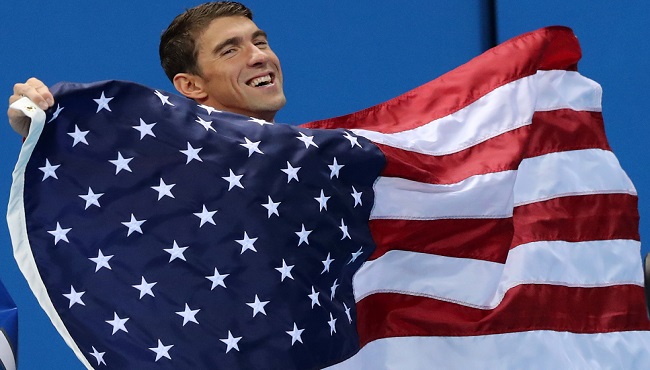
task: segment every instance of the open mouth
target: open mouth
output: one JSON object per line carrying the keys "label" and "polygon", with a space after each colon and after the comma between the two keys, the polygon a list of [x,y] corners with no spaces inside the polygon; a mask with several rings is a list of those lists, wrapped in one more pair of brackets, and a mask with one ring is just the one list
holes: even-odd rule
{"label": "open mouth", "polygon": [[265,86],[272,85],[274,81],[274,77],[275,77],[273,73],[271,73],[267,74],[267,75],[254,78],[245,83],[251,87],[261,87]]}

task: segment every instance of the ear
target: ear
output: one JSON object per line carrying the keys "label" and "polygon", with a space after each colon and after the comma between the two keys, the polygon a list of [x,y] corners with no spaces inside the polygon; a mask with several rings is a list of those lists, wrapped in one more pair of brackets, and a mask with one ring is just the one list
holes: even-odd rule
{"label": "ear", "polygon": [[203,80],[200,76],[192,74],[186,73],[177,73],[173,79],[173,83],[178,92],[187,97],[194,100],[199,100],[203,99],[207,97],[207,93],[203,89]]}

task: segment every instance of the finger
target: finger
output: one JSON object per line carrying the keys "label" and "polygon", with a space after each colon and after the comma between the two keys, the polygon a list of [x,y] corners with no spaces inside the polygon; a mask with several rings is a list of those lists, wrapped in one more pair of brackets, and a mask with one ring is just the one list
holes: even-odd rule
{"label": "finger", "polygon": [[41,87],[36,88],[36,90],[45,100],[48,105],[48,107],[50,107],[54,105],[54,98],[48,87],[46,85],[42,85]]}
{"label": "finger", "polygon": [[9,98],[9,105],[13,104],[13,103],[21,98],[21,96],[19,95],[11,95]]}
{"label": "finger", "polygon": [[44,98],[51,107],[54,103],[53,95],[51,93],[48,87],[43,82],[36,78],[32,77],[32,78],[28,79],[26,83],[31,86],[35,88],[38,93]]}
{"label": "finger", "polygon": [[51,106],[54,102],[53,101],[53,97],[47,86],[40,80],[36,78],[32,77],[27,80],[24,84],[16,84],[14,88],[14,94],[28,96],[31,100],[42,98]]}
{"label": "finger", "polygon": [[14,95],[10,96],[10,101],[18,99],[23,96],[27,97],[44,110],[48,108],[54,104],[53,97],[47,86],[37,79],[31,78],[25,83],[18,83],[14,85]]}

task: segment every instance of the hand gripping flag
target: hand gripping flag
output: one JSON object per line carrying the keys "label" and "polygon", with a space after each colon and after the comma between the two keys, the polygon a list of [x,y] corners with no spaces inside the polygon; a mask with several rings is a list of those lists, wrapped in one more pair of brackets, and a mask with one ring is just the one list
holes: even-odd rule
{"label": "hand gripping flag", "polygon": [[181,97],[130,83],[61,84],[53,88],[58,106],[45,114],[24,100],[21,108],[34,119],[15,170],[8,217],[17,260],[40,302],[64,338],[87,367],[126,369],[312,369],[330,366],[336,369],[522,368],[637,368],[650,361],[650,334],[644,306],[636,192],[608,146],[603,130],[600,86],[575,72],[581,49],[569,28],[551,27],[515,38],[429,83],[385,103],[354,114],[297,127],[271,123],[199,106]]}

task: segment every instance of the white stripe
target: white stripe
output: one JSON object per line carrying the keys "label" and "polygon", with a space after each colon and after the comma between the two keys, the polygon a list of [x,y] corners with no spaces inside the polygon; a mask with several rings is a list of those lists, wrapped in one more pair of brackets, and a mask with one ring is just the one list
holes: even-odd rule
{"label": "white stripe", "polygon": [[572,151],[551,153],[523,160],[517,171],[506,171],[472,176],[455,184],[431,184],[417,182],[400,178],[380,177],[374,185],[375,203],[370,215],[370,219],[401,219],[424,220],[460,218],[503,218],[512,216],[512,207],[564,196],[596,194],[621,193],[636,195],[635,187],[612,152],[599,149],[587,149]]}
{"label": "white stripe", "polygon": [[517,179],[514,186],[515,198],[515,206],[563,196],[612,193],[626,193],[636,195],[636,191],[630,179],[622,169],[618,161],[612,152],[598,149],[581,150],[552,153],[523,160],[519,166]]}
{"label": "white stripe", "polygon": [[555,241],[539,241],[520,245],[511,250],[508,255],[500,289],[504,294],[507,289],[516,285],[526,283],[543,283],[577,287],[610,286],[620,284],[632,284],[643,285],[643,270],[641,266],[640,241],[616,239],[618,240],[601,240],[577,242]]}
{"label": "white stripe", "polygon": [[45,113],[27,98],[22,98],[10,105],[10,109],[18,109],[32,119],[29,133],[22,146],[16,166],[13,172],[13,178],[8,207],[7,220],[14,251],[14,255],[20,269],[39,303],[65,341],[73,349],[79,360],[89,369],[93,368],[75,343],[53,305],[38,271],[31,249],[27,235],[23,197],[24,185],[24,174],[26,166],[43,129],[45,122]]}
{"label": "white stripe", "polygon": [[374,131],[358,129],[352,130],[358,135],[363,136],[375,142],[406,150],[429,155],[444,155],[460,151],[504,133],[531,123],[533,112],[567,108],[579,111],[601,111],[601,86],[576,72],[555,71],[540,71],[535,75],[522,78],[497,88],[466,107],[417,128],[392,134],[385,134]]}
{"label": "white stripe", "polygon": [[602,109],[602,87],[596,82],[574,71],[556,70],[549,71],[538,71],[535,76],[537,85],[537,100],[535,103],[535,111],[549,111],[561,109],[569,109],[577,111],[593,111],[600,112]]}
{"label": "white stripe", "polygon": [[5,332],[0,332],[0,364],[4,366],[5,370],[16,370],[16,365],[15,356],[8,337]]}
{"label": "white stripe", "polygon": [[485,369],[643,369],[650,365],[650,331],[635,331],[589,334],[579,334],[567,332],[541,331],[522,332],[468,337],[400,337],[386,338],[374,341],[364,346],[358,354],[344,362],[327,368],[331,370],[374,370]]}
{"label": "white stripe", "polygon": [[372,294],[389,292],[433,298],[477,308],[490,309],[496,307],[510,288],[524,284],[546,284],[576,287],[591,287],[630,284],[642,285],[643,277],[639,254],[640,242],[632,240],[602,240],[583,242],[546,241],[523,244],[511,250],[505,265],[487,261],[441,256],[393,249],[375,260],[366,262],[357,272],[352,280],[356,302]]}
{"label": "white stripe", "polygon": [[504,171],[500,172],[473,176],[454,184],[434,184],[422,183],[400,178],[390,177],[381,177],[374,183],[375,203],[371,212],[370,219],[411,219],[416,220],[450,218],[504,218],[512,216],[513,204],[513,188],[517,175],[516,171]]}
{"label": "white stripe", "polygon": [[392,250],[375,260],[368,261],[362,265],[353,278],[354,295],[357,302],[369,295],[384,292],[389,292],[429,297],[465,305],[482,306],[491,301],[497,289],[504,268],[503,264],[478,260],[449,257],[397,250]]}

